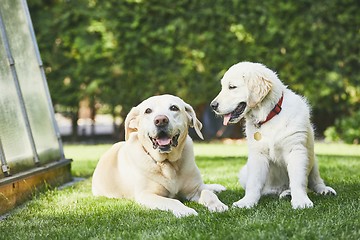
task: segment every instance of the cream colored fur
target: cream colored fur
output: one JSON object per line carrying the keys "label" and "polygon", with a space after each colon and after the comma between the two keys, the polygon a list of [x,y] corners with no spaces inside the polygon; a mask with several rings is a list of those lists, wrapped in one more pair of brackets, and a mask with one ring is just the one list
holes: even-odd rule
{"label": "cream colored fur", "polygon": [[[202,138],[200,130],[202,126],[192,107],[179,98],[171,95],[161,95],[152,97],[144,101],[130,111],[125,121],[126,141],[114,144],[100,159],[93,175],[92,184],[92,191],[95,196],[103,196],[111,198],[124,198],[133,199],[137,202],[149,208],[171,211],[175,216],[180,217],[198,214],[195,210],[184,205],[179,199],[184,199],[199,202],[213,212],[227,211],[228,207],[222,203],[214,193],[225,190],[225,187],[218,184],[204,184],[194,159],[193,143],[188,134],[188,127],[194,127],[198,135]],[[150,137],[155,137],[160,129],[155,124],[156,116],[166,116],[169,121],[167,128],[168,133],[172,136],[179,134],[178,145],[164,151],[154,147]],[[172,107],[176,106],[175,111]]]}
{"label": "cream colored fur", "polygon": [[[243,116],[246,120],[246,134],[248,143],[249,153],[247,164],[241,170],[239,176],[240,183],[245,190],[245,196],[232,206],[243,208],[250,208],[257,204],[261,196],[267,194],[278,194],[281,198],[291,194],[291,204],[294,209],[312,207],[313,203],[307,195],[307,187],[319,194],[336,194],[335,190],[325,185],[320,176],[314,152],[314,135],[312,126],[310,122],[310,113],[308,105],[305,99],[288,89],[279,79],[275,73],[260,63],[242,62],[234,65],[226,72],[221,80],[222,90],[211,104],[217,114],[224,116],[234,111],[241,101],[247,104],[243,113],[235,119],[230,120],[230,123],[237,123]],[[269,121],[260,126],[259,123],[263,121],[278,102],[283,93],[282,111]],[[261,139],[257,141],[254,137],[255,132],[261,133]]]}

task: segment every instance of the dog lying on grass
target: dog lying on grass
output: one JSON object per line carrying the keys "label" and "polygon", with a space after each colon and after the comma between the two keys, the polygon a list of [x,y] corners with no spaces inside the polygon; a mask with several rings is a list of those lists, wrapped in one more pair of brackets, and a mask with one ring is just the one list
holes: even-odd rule
{"label": "dog lying on grass", "polygon": [[195,210],[186,206],[177,199],[184,199],[197,202],[205,206],[212,212],[222,212],[228,209],[213,192],[222,192],[226,188],[218,184],[204,184],[194,159],[193,143],[188,134],[188,128],[193,127],[200,138],[203,138],[201,132],[202,125],[191,106],[179,98],[171,95],[162,95],[149,98],[133,108],[127,116],[125,122],[125,141],[114,144],[100,159],[94,172],[92,180],[92,191],[94,196],[103,196],[111,198],[124,198],[133,199],[137,202],[149,208],[171,211],[175,216],[180,217],[198,214]]}
{"label": "dog lying on grass", "polygon": [[310,122],[310,112],[307,102],[300,96],[291,91],[282,83],[274,72],[260,63],[241,62],[230,67],[221,80],[222,89],[216,98],[212,101],[211,106],[217,115],[223,116],[223,125],[239,122],[242,118],[246,118],[246,134],[248,143],[249,153],[247,164],[241,170],[239,176],[240,183],[245,190],[245,196],[232,205],[241,208],[250,208],[257,204],[262,195],[271,194],[279,194],[280,198],[291,194],[291,204],[294,209],[312,207],[313,205],[307,194],[307,187],[317,193],[326,195],[331,194],[336,195],[335,190],[325,185],[320,176],[314,152],[314,135],[312,126]]}

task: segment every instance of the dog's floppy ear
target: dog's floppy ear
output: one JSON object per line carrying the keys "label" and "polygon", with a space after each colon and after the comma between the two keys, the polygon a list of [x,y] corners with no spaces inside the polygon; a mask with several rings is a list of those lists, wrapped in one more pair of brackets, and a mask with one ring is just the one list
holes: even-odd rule
{"label": "dog's floppy ear", "polygon": [[188,116],[189,122],[190,123],[189,126],[194,128],[198,136],[203,140],[204,138],[200,130],[202,129],[202,123],[197,119],[196,114],[194,110],[189,104],[185,103],[185,110]]}
{"label": "dog's floppy ear", "polygon": [[136,132],[138,128],[138,122],[139,110],[137,107],[133,107],[129,113],[128,114],[125,120],[125,140],[128,140],[129,137],[132,132]]}
{"label": "dog's floppy ear", "polygon": [[267,95],[270,91],[272,87],[272,85],[271,81],[267,78],[263,76],[259,76],[257,75],[248,80],[248,86],[249,92],[248,103],[249,107],[254,107],[262,101]]}

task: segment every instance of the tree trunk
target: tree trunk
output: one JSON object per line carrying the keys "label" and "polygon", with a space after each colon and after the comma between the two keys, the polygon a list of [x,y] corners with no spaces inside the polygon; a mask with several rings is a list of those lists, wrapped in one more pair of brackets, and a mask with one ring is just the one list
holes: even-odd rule
{"label": "tree trunk", "polygon": [[77,125],[78,119],[78,109],[77,109],[71,112],[72,133],[72,138],[71,136],[72,141],[77,141],[78,139],[78,123]]}

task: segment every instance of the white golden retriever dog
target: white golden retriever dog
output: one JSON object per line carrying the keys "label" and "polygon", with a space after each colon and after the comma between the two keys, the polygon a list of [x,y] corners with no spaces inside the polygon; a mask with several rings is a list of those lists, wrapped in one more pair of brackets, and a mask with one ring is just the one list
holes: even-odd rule
{"label": "white golden retriever dog", "polygon": [[314,206],[307,194],[307,187],[317,193],[322,194],[336,194],[335,190],[325,185],[320,176],[314,152],[314,134],[310,119],[310,111],[305,99],[288,89],[279,79],[275,73],[260,63],[241,62],[230,67],[221,80],[222,89],[216,98],[212,101],[211,106],[216,114],[223,116],[223,124],[236,123],[244,117],[246,121],[246,133],[249,151],[247,164],[241,170],[239,176],[240,183],[245,190],[245,196],[232,205],[241,208],[250,208],[256,205],[262,195],[271,194],[279,194],[280,198],[291,194],[291,205],[295,210]]}
{"label": "white golden retriever dog", "polygon": [[130,110],[125,121],[125,137],[126,141],[117,143],[101,157],[94,172],[92,182],[92,191],[94,196],[103,196],[111,198],[124,198],[133,199],[137,202],[151,209],[157,209],[171,211],[175,216],[180,217],[198,214],[195,210],[186,206],[175,198],[195,201],[205,206],[212,212],[222,212],[228,209],[213,192],[222,192],[226,188],[218,184],[204,184],[194,159],[193,143],[188,134],[188,127],[193,127],[198,135],[203,138],[200,131],[202,124],[197,118],[192,107],[181,99],[171,95],[162,95],[149,98]]}

